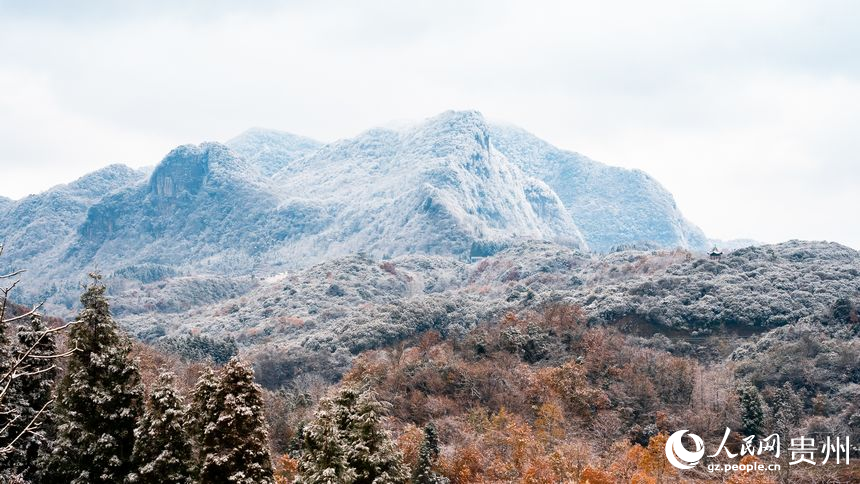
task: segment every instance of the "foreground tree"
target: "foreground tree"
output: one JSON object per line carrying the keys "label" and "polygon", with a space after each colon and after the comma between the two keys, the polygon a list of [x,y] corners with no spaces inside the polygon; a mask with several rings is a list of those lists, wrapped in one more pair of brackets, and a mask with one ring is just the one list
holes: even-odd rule
{"label": "foreground tree", "polygon": [[69,334],[69,345],[78,349],[70,356],[68,368],[57,391],[58,436],[48,462],[47,481],[80,484],[122,482],[132,469],[131,456],[134,445],[134,430],[142,410],[142,389],[138,369],[129,357],[130,343],[111,317],[101,276],[92,274],[93,281],[81,298],[83,308]]}
{"label": "foreground tree", "polygon": [[[57,371],[56,361],[70,353],[56,354],[55,334],[68,328],[73,322],[53,328],[46,328],[37,312],[41,304],[29,310],[12,305],[8,297],[20,281],[16,278],[25,271],[20,270],[0,275],[0,481],[12,481],[16,479],[37,479],[36,467],[32,465],[41,450],[45,448],[52,425],[51,406],[51,390]],[[21,321],[28,321],[29,325],[20,326],[17,341],[13,343],[10,334],[13,325]],[[0,256],[4,246],[0,243]]]}
{"label": "foreground tree", "polygon": [[40,475],[40,466],[33,464],[43,455],[50,452],[50,446],[56,431],[54,414],[51,407],[53,400],[52,392],[59,370],[53,362],[54,358],[57,354],[56,342],[53,334],[44,324],[38,315],[33,315],[27,326],[20,326],[17,333],[18,345],[13,354],[13,360],[29,359],[27,366],[27,377],[18,379],[14,385],[14,394],[18,403],[16,415],[20,423],[16,428],[17,432],[22,432],[27,423],[33,422],[29,429],[21,434],[17,447],[18,461],[18,468],[28,480],[37,481]]}
{"label": "foreground tree", "polygon": [[186,409],[180,397],[174,389],[174,376],[170,373],[163,373],[151,390],[146,411],[135,433],[136,438],[132,458],[136,471],[129,476],[128,482],[148,484],[190,484],[193,480],[192,446],[189,436],[185,429],[186,419]]}
{"label": "foreground tree", "polygon": [[213,388],[211,379],[204,379],[202,385],[198,385],[195,397],[203,413],[198,425],[202,431],[200,451],[201,466],[200,484],[270,484],[274,482],[273,471],[269,452],[261,389],[254,381],[253,370],[234,356],[220,372],[217,382]]}
{"label": "foreground tree", "polygon": [[308,425],[304,431],[303,452],[300,464],[301,482],[310,483],[354,483],[358,484],[385,483],[402,483],[408,481],[408,471],[400,455],[382,426],[382,420],[386,412],[386,406],[378,400],[374,392],[346,385],[332,398],[322,400],[314,422]]}
{"label": "foreground tree", "polygon": [[194,445],[195,461],[199,463],[203,461],[202,451],[204,435],[208,425],[217,425],[217,412],[214,407],[215,403],[214,397],[218,387],[218,380],[217,376],[211,367],[206,367],[203,372],[199,377],[195,385],[190,406],[189,419],[187,426],[191,435]]}
{"label": "foreground tree", "polygon": [[433,471],[432,467],[440,452],[438,436],[436,428],[431,422],[424,429],[424,438],[419,453],[417,465],[413,477],[413,483],[418,484],[443,484],[449,481],[445,478],[440,476]]}

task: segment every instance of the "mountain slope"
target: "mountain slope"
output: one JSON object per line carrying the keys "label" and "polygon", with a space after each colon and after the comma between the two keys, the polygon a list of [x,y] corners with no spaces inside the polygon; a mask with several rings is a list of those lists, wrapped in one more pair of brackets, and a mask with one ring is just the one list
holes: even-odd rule
{"label": "mountain slope", "polygon": [[50,294],[50,286],[66,283],[76,286],[66,277],[55,279],[65,261],[64,255],[74,242],[77,229],[86,219],[87,211],[102,197],[126,186],[141,182],[144,178],[142,173],[122,165],[111,165],[81,178],[69,184],[56,186],[43,193],[26,197],[9,205],[4,223],[0,225],[0,240],[4,240],[6,248],[0,263],[2,267],[29,268],[37,277],[26,277],[22,283],[22,289],[36,291],[40,294]]}
{"label": "mountain slope", "polygon": [[[23,267],[48,267],[43,276],[29,281],[23,289],[28,300],[43,298],[65,309],[74,306],[78,281],[92,269],[129,279],[116,287],[141,282],[136,279],[204,276],[208,278],[266,276],[351,254],[364,253],[377,259],[417,253],[452,257],[485,256],[520,240],[539,239],[573,248],[607,250],[613,246],[643,241],[661,246],[703,248],[701,232],[684,220],[668,193],[644,173],[613,168],[555,148],[521,130],[490,125],[476,111],[449,111],[404,129],[372,129],[357,136],[325,145],[283,132],[252,128],[229,142],[179,146],[147,174],[115,165],[74,183],[11,204],[13,222],[0,230],[10,249],[2,263]],[[246,284],[215,283],[231,294]]]}
{"label": "mountain slope", "polygon": [[299,158],[310,155],[322,147],[323,143],[307,138],[281,131],[258,128],[252,128],[225,143],[228,147],[240,156],[259,168],[260,172],[263,176],[270,176],[280,170],[287,168],[291,162]]}
{"label": "mountain slope", "polygon": [[309,199],[332,205],[336,221],[313,242],[331,255],[362,251],[388,256],[406,253],[466,254],[477,241],[502,241],[517,237],[553,240],[577,247],[584,247],[581,235],[558,198],[545,184],[524,174],[491,146],[487,124],[478,112],[447,112],[407,130],[373,129],[354,138],[331,144],[277,174],[274,180],[286,200]]}
{"label": "mountain slope", "polygon": [[180,147],[171,152],[154,171],[148,183],[114,194],[92,207],[79,232],[79,242],[67,255],[81,262],[97,261],[107,268],[117,268],[120,264],[149,263],[239,274],[283,264],[293,265],[363,251],[383,256],[410,253],[466,254],[475,241],[498,241],[517,236],[555,240],[581,247],[581,237],[558,199],[543,183],[526,177],[486,143],[486,125],[477,113],[450,113],[433,119],[410,132],[372,130],[354,139],[328,145],[310,156],[292,160],[269,181],[257,168],[258,164],[217,143]]}
{"label": "mountain slope", "polygon": [[8,210],[14,203],[14,201],[8,198],[0,196],[0,214],[5,214],[6,210]]}
{"label": "mountain slope", "polygon": [[205,270],[234,274],[251,273],[262,254],[288,239],[313,233],[327,217],[316,207],[310,204],[281,205],[251,163],[239,157],[225,146],[215,143],[205,143],[199,146],[186,145],[175,149],[156,167],[147,183],[111,195],[92,207],[78,233],[78,242],[68,254],[81,268],[94,261],[113,271],[124,265],[150,263],[184,269]]}
{"label": "mountain slope", "polygon": [[671,194],[655,180],[640,170],[628,170],[599,163],[579,154],[558,149],[522,129],[507,125],[494,124],[490,131],[495,146],[526,173],[543,181],[556,192],[581,230],[590,248],[601,251],[611,250],[615,246],[645,242],[651,242],[663,247],[680,247],[701,250],[706,249],[707,241],[701,230],[686,220],[677,207]]}
{"label": "mountain slope", "polygon": [[[276,386],[303,372],[319,372],[334,380],[357,352],[393,343],[432,328],[444,334],[459,334],[479,324],[491,322],[508,313],[537,313],[556,303],[581,305],[593,326],[614,325],[627,334],[648,338],[657,335],[654,344],[668,344],[671,352],[696,354],[698,342],[709,336],[754,335],[781,326],[818,320],[860,332],[850,314],[833,308],[856,307],[860,299],[860,253],[835,243],[796,241],[738,250],[717,261],[681,250],[625,251],[603,254],[585,253],[544,241],[521,241],[473,265],[449,257],[409,255],[382,261],[363,256],[346,256],[261,281],[244,294],[179,311],[137,311],[119,316],[127,329],[142,338],[196,334],[217,338],[234,337],[243,348],[275,371],[264,377]],[[174,288],[148,283],[142,291],[153,301],[172,301]],[[133,294],[118,293],[117,302],[127,301]]]}

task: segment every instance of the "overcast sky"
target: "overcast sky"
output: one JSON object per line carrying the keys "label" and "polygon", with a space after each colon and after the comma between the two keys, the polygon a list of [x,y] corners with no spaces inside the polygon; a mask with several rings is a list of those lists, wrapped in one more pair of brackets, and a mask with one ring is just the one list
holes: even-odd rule
{"label": "overcast sky", "polygon": [[792,238],[834,240],[860,249],[860,2],[807,1],[519,2],[487,1],[244,2],[241,7],[218,1],[56,2],[0,0],[0,193],[17,199],[118,161],[132,166],[154,165],[176,144],[227,139],[252,126],[280,129],[330,142],[391,121],[423,119],[448,109],[480,109],[488,118],[517,124],[560,147],[577,151],[605,163],[647,170],[674,194],[683,213],[713,238],[753,238],[771,243]]}

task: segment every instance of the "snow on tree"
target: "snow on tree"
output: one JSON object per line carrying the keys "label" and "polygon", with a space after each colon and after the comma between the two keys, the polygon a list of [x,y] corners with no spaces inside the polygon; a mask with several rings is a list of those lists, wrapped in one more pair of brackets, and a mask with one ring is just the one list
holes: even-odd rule
{"label": "snow on tree", "polygon": [[740,406],[743,429],[746,435],[762,435],[764,430],[764,414],[762,400],[758,390],[754,385],[747,383],[738,387],[738,395]]}
{"label": "snow on tree", "polygon": [[419,451],[418,462],[413,477],[413,484],[446,484],[449,480],[436,474],[432,469],[433,463],[438,457],[440,452],[438,436],[436,428],[431,422],[424,429],[424,439]]}
{"label": "snow on tree", "polygon": [[193,480],[192,443],[185,427],[187,420],[186,407],[174,388],[174,375],[170,373],[163,373],[153,387],[149,396],[146,411],[135,432],[136,438],[132,458],[136,470],[127,480],[132,483],[155,484],[167,483],[182,484],[190,484]]}
{"label": "snow on tree", "polygon": [[350,467],[347,443],[341,434],[337,421],[338,408],[331,399],[323,399],[315,416],[315,420],[303,429],[302,455],[299,465],[300,476],[296,481],[307,484],[321,484],[354,483],[356,478],[355,470]]}
{"label": "snow on tree", "polygon": [[782,387],[778,388],[775,393],[771,406],[773,413],[773,418],[774,432],[784,435],[791,434],[800,423],[803,416],[803,403],[797,393],[789,382],[785,382]]}
{"label": "snow on tree", "polygon": [[[16,278],[25,271],[19,270],[0,275],[0,280],[5,284],[0,289],[0,481],[16,482],[35,477],[31,464],[38,456],[46,441],[46,432],[52,429],[51,400],[51,388],[57,371],[56,360],[65,357],[69,353],[57,354],[53,334],[67,329],[73,322],[50,329],[44,327],[38,314],[39,304],[28,310],[12,304],[9,297],[21,280]],[[29,327],[20,327],[17,341],[14,345],[9,336],[10,324],[29,320]],[[0,256],[4,251],[4,246],[0,243]]]}
{"label": "snow on tree", "polygon": [[268,447],[268,439],[263,406],[262,390],[254,381],[253,370],[235,356],[220,371],[214,386],[212,377],[204,375],[195,392],[195,408],[200,408],[203,413],[196,425],[202,430],[200,453],[201,465],[200,484],[230,483],[235,484],[274,484],[273,470]]}
{"label": "snow on tree", "polygon": [[216,425],[217,416],[214,409],[214,396],[217,390],[218,384],[218,379],[216,374],[210,367],[206,367],[198,379],[193,392],[190,410],[188,425],[198,452],[202,446],[204,431],[209,424]]}
{"label": "snow on tree", "polygon": [[93,281],[81,297],[83,308],[69,334],[69,345],[78,349],[69,358],[68,368],[57,390],[58,437],[49,460],[47,472],[49,482],[68,482],[74,484],[114,483],[122,482],[131,470],[131,456],[134,445],[134,430],[142,410],[143,391],[137,366],[128,356],[132,346],[112,318],[100,275],[92,274]]}
{"label": "snow on tree", "polygon": [[27,357],[30,361],[27,366],[28,377],[17,379],[14,385],[14,393],[18,402],[17,416],[20,422],[16,429],[20,433],[27,422],[31,422],[38,417],[38,426],[22,434],[17,446],[18,466],[25,477],[35,479],[39,469],[31,464],[42,454],[49,452],[51,441],[56,429],[54,415],[50,405],[52,401],[52,391],[59,371],[52,361],[53,356],[57,354],[56,342],[53,333],[48,332],[40,316],[32,315],[27,326],[20,326],[17,333],[18,345],[13,354],[13,359],[18,360]]}
{"label": "snow on tree", "polygon": [[335,396],[323,400],[313,422],[306,427],[303,436],[303,454],[300,464],[301,482],[310,484],[327,483],[354,483],[359,484],[408,482],[408,471],[399,453],[381,424],[387,410],[386,405],[378,399],[373,391],[345,385]]}

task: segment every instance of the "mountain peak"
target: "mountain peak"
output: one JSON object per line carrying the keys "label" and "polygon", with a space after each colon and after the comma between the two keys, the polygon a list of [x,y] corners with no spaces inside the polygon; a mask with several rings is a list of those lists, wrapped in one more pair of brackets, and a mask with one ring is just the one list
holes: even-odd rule
{"label": "mountain peak", "polygon": [[486,124],[486,120],[481,112],[477,110],[448,110],[428,119],[429,122],[434,120],[455,123]]}
{"label": "mountain peak", "polygon": [[450,110],[429,118],[422,124],[419,130],[431,130],[441,134],[448,133],[464,133],[475,132],[488,133],[488,124],[483,116],[480,112],[475,110],[457,111]]}
{"label": "mountain peak", "polygon": [[226,142],[225,145],[229,147],[238,153],[243,154],[255,155],[261,152],[271,152],[280,150],[291,151],[307,149],[318,149],[323,143],[307,137],[279,130],[259,127],[253,127],[248,129]]}
{"label": "mountain peak", "polygon": [[654,179],[641,170],[632,170],[601,164],[577,153],[559,149],[516,126],[495,124],[490,128],[495,147],[528,174],[544,181],[556,192],[579,226],[590,248],[599,251],[606,251],[620,244],[652,243],[661,247],[681,247],[704,250],[707,242],[701,230],[683,217],[671,194]]}
{"label": "mountain peak", "polygon": [[289,166],[294,160],[307,156],[321,148],[324,144],[311,138],[277,130],[255,127],[249,129],[228,141],[226,145],[241,157],[257,167],[262,175],[269,176],[282,169]]}
{"label": "mountain peak", "polygon": [[179,146],[171,151],[154,170],[150,178],[150,192],[160,198],[172,198],[179,197],[184,193],[195,194],[201,189],[214,166],[220,165],[229,170],[234,163],[235,157],[228,147],[222,144],[213,142],[207,142],[199,145],[188,144]]}

